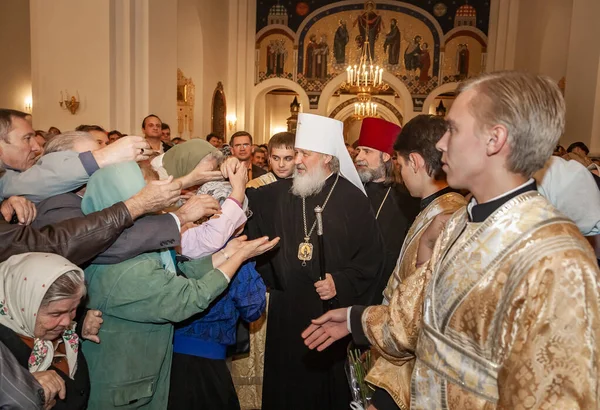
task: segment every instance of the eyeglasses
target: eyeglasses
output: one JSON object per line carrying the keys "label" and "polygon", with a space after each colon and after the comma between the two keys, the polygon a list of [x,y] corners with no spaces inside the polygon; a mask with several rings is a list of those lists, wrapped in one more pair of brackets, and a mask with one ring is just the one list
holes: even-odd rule
{"label": "eyeglasses", "polygon": [[245,148],[249,148],[251,144],[247,143],[243,143],[245,144],[236,144],[232,146],[236,149]]}

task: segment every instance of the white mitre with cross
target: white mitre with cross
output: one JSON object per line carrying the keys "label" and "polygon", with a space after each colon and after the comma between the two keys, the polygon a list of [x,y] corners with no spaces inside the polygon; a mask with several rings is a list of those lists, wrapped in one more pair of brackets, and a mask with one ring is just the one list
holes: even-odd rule
{"label": "white mitre with cross", "polygon": [[358,188],[366,195],[365,190],[351,158],[345,145],[343,135],[343,122],[327,117],[312,114],[300,113],[298,116],[297,128],[295,140],[295,147],[300,149],[307,150],[334,156],[339,160],[340,166],[340,174]]}

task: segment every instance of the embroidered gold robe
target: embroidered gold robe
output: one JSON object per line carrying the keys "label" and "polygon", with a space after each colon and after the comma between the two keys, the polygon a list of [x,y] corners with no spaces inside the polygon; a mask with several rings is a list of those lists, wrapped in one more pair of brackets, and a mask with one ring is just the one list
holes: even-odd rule
{"label": "embroidered gold robe", "polygon": [[277,181],[277,179],[273,172],[269,172],[259,177],[253,179],[247,182],[246,187],[247,188],[258,188],[262,186],[269,185],[269,184]]}
{"label": "embroidered gold robe", "polygon": [[[388,305],[391,300],[394,290],[410,276],[415,272],[415,267],[419,242],[423,233],[438,214],[446,213],[450,214],[465,206],[466,202],[463,196],[457,193],[449,192],[435,199],[424,209],[419,213],[407,234],[397,261],[396,267],[384,291],[384,305]],[[386,390],[402,410],[408,408],[410,401],[410,381],[414,360],[401,364],[388,361],[385,357],[379,357],[367,377],[368,382]],[[403,311],[401,321],[417,313],[421,315],[422,296],[423,292],[418,292],[418,303],[409,305],[417,307],[415,312]],[[395,302],[407,306],[405,300]],[[416,336],[419,330],[415,328],[412,332]],[[412,295],[403,294],[407,298]]]}
{"label": "embroidered gold robe", "polygon": [[[481,223],[468,223],[466,208],[457,212],[448,222],[436,245],[427,269],[419,271],[427,284],[419,335],[416,344],[400,326],[388,329],[391,349],[384,350],[384,354],[401,361],[402,353],[397,351],[398,346],[415,349],[416,361],[411,380],[411,409],[594,409],[600,401],[598,367],[600,335],[600,304],[599,271],[593,251],[573,223],[560,214],[549,202],[536,192],[531,191],[511,199]],[[363,315],[363,320],[372,321],[375,315]],[[374,332],[381,334],[383,326],[375,326]]]}

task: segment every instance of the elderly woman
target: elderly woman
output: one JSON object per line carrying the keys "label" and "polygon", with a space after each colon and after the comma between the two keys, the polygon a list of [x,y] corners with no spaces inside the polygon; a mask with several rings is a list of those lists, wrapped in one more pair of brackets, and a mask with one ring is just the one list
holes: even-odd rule
{"label": "elderly woman", "polygon": [[205,182],[224,179],[223,174],[219,171],[219,167],[225,159],[225,155],[205,140],[193,139],[174,146],[167,152],[151,160],[151,164],[155,171],[157,171],[161,180],[172,176],[182,182],[184,188],[190,188],[195,182],[200,181]]}
{"label": "elderly woman", "polygon": [[11,257],[0,265],[0,340],[13,354],[21,366],[28,369],[42,387],[45,404],[44,408],[63,409],[86,409],[90,390],[88,371],[85,359],[79,350],[79,339],[74,330],[75,326],[73,319],[80,301],[86,294],[83,271],[59,255],[41,253],[26,253]]}
{"label": "elderly woman", "polygon": [[[210,303],[226,289],[230,280],[245,260],[260,254],[273,247],[279,239],[268,242],[266,238],[247,242],[243,237],[230,242],[223,251],[203,259],[175,264],[171,252],[167,250],[143,254],[127,261],[113,265],[91,265],[85,271],[88,283],[89,307],[103,311],[104,324],[100,332],[101,345],[85,344],[89,362],[91,385],[90,409],[132,408],[165,409],[167,405],[172,354],[173,322],[180,322],[206,309]],[[131,162],[101,169],[90,178],[82,203],[82,209],[85,214],[103,209],[139,190],[145,183],[138,165]],[[185,276],[176,276],[177,267]]]}

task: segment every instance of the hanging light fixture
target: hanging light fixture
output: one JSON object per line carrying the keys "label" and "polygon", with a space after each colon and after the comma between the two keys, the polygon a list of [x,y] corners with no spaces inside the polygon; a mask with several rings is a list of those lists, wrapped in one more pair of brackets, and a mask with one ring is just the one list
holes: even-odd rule
{"label": "hanging light fixture", "polygon": [[377,112],[377,105],[371,101],[373,95],[389,89],[389,86],[383,82],[383,68],[373,64],[369,42],[368,31],[366,31],[366,38],[363,45],[362,52],[359,63],[354,65],[350,64],[346,69],[347,75],[346,81],[340,87],[341,90],[357,95],[358,102],[354,104],[355,110],[355,116],[359,119],[376,116]]}

